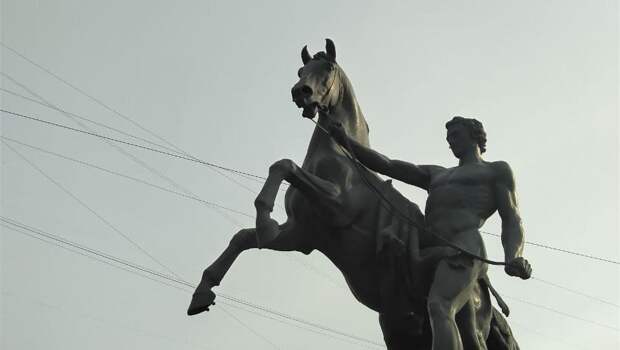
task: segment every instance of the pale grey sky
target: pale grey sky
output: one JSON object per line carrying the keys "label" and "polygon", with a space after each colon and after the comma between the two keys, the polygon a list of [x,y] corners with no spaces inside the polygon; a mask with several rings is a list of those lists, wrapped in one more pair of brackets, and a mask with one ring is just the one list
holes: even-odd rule
{"label": "pale grey sky", "polygon": [[[444,123],[454,115],[474,116],[484,123],[489,138],[486,159],[509,161],[515,173],[527,240],[619,261],[618,224],[618,1],[411,1],[407,2],[275,1],[261,3],[246,1],[64,1],[2,0],[2,42],[150,130],[204,160],[263,176],[277,159],[289,158],[301,163],[313,128],[290,100],[290,88],[296,80],[300,49],[307,43],[312,52],[323,49],[326,36],[335,40],[339,63],[350,78],[371,130],[371,145],[386,155],[419,163],[456,164],[445,142]],[[1,348],[6,349],[317,349],[358,349],[362,346],[320,335],[218,303],[212,312],[191,318],[185,316],[189,295],[1,227]],[[217,212],[201,204],[15,144],[8,143],[104,218],[185,279],[197,283],[202,270],[222,251],[237,227]],[[619,347],[620,274],[618,266],[528,245],[524,253],[533,265],[534,276],[612,303],[606,304],[535,280],[523,281],[506,276],[501,269],[491,268],[491,279],[511,307],[510,323],[522,349],[610,349]],[[218,291],[380,343],[381,336],[376,314],[355,301],[337,270],[320,253],[302,254],[250,251],[240,257]],[[3,144],[2,151],[2,215],[151,268],[163,270]],[[100,140],[2,115],[2,135],[174,189],[169,183]],[[2,88],[36,99],[8,76],[60,108],[161,144],[153,137],[7,50],[2,48]],[[122,146],[129,153],[203,199],[252,214],[254,194],[200,165]],[[2,108],[77,127],[67,116],[2,91]],[[400,184],[402,192],[423,207],[426,193]],[[485,237],[491,259],[503,256],[498,238]],[[484,230],[499,234],[499,220],[494,216]],[[236,180],[257,191],[261,184],[233,175]],[[229,213],[241,225],[252,225],[252,219]],[[540,304],[573,316],[562,315],[530,304]],[[95,127],[98,132],[125,138],[110,131]]]}

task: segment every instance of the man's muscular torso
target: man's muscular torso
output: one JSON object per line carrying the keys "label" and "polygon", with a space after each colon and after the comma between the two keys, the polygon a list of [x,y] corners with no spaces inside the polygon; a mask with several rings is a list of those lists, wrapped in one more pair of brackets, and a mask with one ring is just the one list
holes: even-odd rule
{"label": "man's muscular torso", "polygon": [[[464,165],[451,168],[435,167],[431,173],[425,215],[427,228],[436,234],[454,243],[472,253],[485,255],[483,241],[478,230],[497,208],[494,192],[495,183],[498,175],[495,163],[484,162]],[[430,245],[443,245],[438,240]]]}

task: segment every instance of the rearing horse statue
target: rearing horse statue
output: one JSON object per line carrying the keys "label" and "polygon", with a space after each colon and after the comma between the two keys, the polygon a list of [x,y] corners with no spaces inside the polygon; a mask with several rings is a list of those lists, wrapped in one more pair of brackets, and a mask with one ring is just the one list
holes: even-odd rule
{"label": "rearing horse statue", "polygon": [[[424,225],[424,217],[418,206],[408,200],[393,188],[390,181],[385,181],[368,169],[356,166],[342,149],[325,131],[330,123],[340,123],[348,136],[369,147],[369,129],[356,98],[350,81],[337,63],[334,43],[327,38],[326,51],[311,56],[304,46],[301,56],[303,65],[298,72],[299,80],[292,88],[293,101],[303,110],[302,116],[311,119],[318,115],[318,121],[302,165],[287,159],[280,160],[269,166],[269,175],[254,203],[256,208],[256,226],[236,233],[225,250],[204,272],[188,310],[190,316],[207,310],[214,302],[215,294],[211,289],[219,284],[239,254],[247,249],[260,248],[281,251],[297,251],[307,254],[317,249],[331,260],[342,273],[352,293],[359,302],[379,313],[379,320],[388,349],[430,349],[431,333],[427,315],[425,298],[433,265],[442,252],[440,248],[423,249],[424,233],[418,229]],[[491,306],[489,291],[490,285],[488,279],[480,281],[471,300],[475,314],[456,318],[465,349],[474,349],[471,344],[478,344],[480,339],[489,350],[516,350],[518,347],[503,316]],[[284,180],[291,184],[285,195],[286,223],[280,224],[270,217],[280,185]],[[409,221],[395,215],[382,202],[385,198],[409,216]],[[382,193],[383,200],[373,189]]]}

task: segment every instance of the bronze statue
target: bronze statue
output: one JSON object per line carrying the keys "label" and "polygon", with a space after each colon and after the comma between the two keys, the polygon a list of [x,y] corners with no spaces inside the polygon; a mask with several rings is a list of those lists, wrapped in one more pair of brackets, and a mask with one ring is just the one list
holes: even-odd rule
{"label": "bronze statue", "polygon": [[[490,162],[484,161],[480,155],[486,151],[486,134],[479,120],[460,117],[455,117],[446,124],[448,142],[453,153],[459,160],[458,166],[450,168],[433,165],[418,165],[398,160],[392,160],[348,138],[341,125],[335,124],[330,127],[330,134],[350,151],[366,166],[372,170],[426,190],[428,194],[425,216],[425,223],[428,232],[433,232],[440,236],[425,235],[429,240],[420,244],[424,247],[445,246],[444,239],[476,256],[486,257],[484,243],[479,230],[487,219],[497,210],[502,220],[502,241],[505,252],[505,273],[527,279],[532,274],[528,261],[521,257],[523,246],[523,231],[517,206],[513,174],[508,164],[502,161]],[[483,261],[462,254],[456,250],[441,258],[435,270],[427,298],[427,306],[433,332],[433,350],[445,349],[482,348],[485,339],[477,339],[474,334],[465,332],[464,336],[475,336],[470,339],[461,339],[455,317],[461,311],[461,317],[474,317],[473,304],[468,304],[472,290],[480,278],[485,278],[487,266]]]}
{"label": "bronze statue", "polygon": [[[388,349],[430,349],[433,342],[430,318],[435,334],[451,337],[454,347],[436,340],[433,349],[458,349],[461,335],[465,349],[517,350],[518,346],[503,316],[491,306],[489,290],[495,295],[504,313],[508,315],[508,308],[491,286],[486,275],[486,265],[438,241],[432,232],[437,231],[472,254],[484,256],[484,249],[477,230],[483,221],[498,208],[503,218],[517,213],[511,175],[505,163],[493,165],[471,157],[469,129],[458,122],[449,128],[449,141],[463,164],[455,168],[421,167],[388,159],[369,149],[368,126],[357,102],[350,82],[336,61],[336,50],[332,41],[327,39],[326,51],[311,56],[305,46],[302,51],[303,67],[298,70],[299,81],[292,88],[293,101],[303,110],[302,116],[312,119],[318,114],[318,122],[301,167],[286,158],[270,165],[268,178],[254,203],[257,211],[256,227],[241,230],[235,234],[225,251],[205,270],[188,309],[189,316],[208,310],[216,298],[212,288],[218,285],[240,253],[250,248],[263,248],[281,251],[298,251],[307,254],[316,249],[329,258],[343,274],[354,296],[363,304],[379,313],[379,320]],[[522,237],[518,220],[503,234],[509,274],[527,277],[529,266],[520,258]],[[429,189],[426,221],[418,206],[408,200],[373,171],[386,172],[394,177]],[[270,216],[279,187],[284,179],[291,184],[285,195],[286,222],[280,225]],[[350,155],[325,130],[329,129],[364,163],[372,170],[360,166],[350,159]],[[399,172],[390,173],[396,163]],[[455,279],[449,283],[442,282],[446,278]]]}

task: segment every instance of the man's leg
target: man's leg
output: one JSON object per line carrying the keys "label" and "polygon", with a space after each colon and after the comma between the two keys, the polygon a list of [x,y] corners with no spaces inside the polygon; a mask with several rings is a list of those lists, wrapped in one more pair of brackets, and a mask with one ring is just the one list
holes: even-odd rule
{"label": "man's leg", "polygon": [[477,275],[478,266],[480,263],[461,256],[456,256],[447,258],[439,263],[429,292],[428,301],[428,309],[433,335],[433,343],[432,350],[463,350],[463,346],[455,319],[456,313],[467,303]]}

